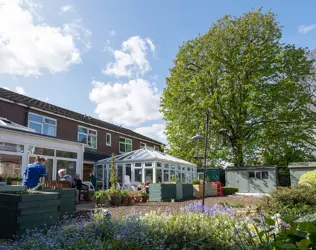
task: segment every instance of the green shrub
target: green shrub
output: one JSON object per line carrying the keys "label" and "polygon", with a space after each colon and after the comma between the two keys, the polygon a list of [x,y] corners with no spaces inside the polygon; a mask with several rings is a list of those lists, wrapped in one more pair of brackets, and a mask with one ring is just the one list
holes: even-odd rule
{"label": "green shrub", "polygon": [[316,212],[316,186],[310,186],[298,185],[291,188],[285,187],[281,187],[271,193],[271,197],[268,197],[262,200],[259,204],[260,207],[268,212],[273,213],[279,213],[285,215],[293,215],[291,214],[302,215],[308,214]]}
{"label": "green shrub", "polygon": [[198,179],[194,179],[193,181],[192,179],[192,184],[195,185],[199,185],[200,184],[200,180]]}
{"label": "green shrub", "polygon": [[316,170],[308,172],[307,172],[301,175],[303,176],[300,177],[299,184],[301,185],[316,186]]}
{"label": "green shrub", "polygon": [[223,194],[224,195],[232,195],[236,193],[237,191],[238,193],[238,188],[236,187],[232,187],[226,186],[222,188]]}

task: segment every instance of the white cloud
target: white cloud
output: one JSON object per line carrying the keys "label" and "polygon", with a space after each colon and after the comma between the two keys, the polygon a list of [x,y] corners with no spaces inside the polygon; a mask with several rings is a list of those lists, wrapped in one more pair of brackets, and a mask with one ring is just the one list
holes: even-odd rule
{"label": "white cloud", "polygon": [[[81,53],[76,43],[81,37],[80,33],[86,36],[88,32],[77,27],[82,23],[76,21],[62,27],[57,27],[51,26],[45,23],[41,22],[42,18],[37,18],[34,9],[39,6],[28,0],[28,5],[25,1],[15,0],[0,0],[0,73],[5,73],[13,75],[21,75],[26,76],[43,74],[43,72],[48,71],[52,73],[61,72],[67,70],[71,65],[81,63]],[[36,18],[40,21],[35,22],[34,18]]]}
{"label": "white cloud", "polygon": [[149,44],[150,48],[153,53],[155,52],[155,46],[151,40],[152,39],[146,38],[146,42]]}
{"label": "white cloud", "polygon": [[158,93],[146,80],[140,79],[131,80],[123,84],[117,83],[113,84],[94,81],[92,82],[94,87],[89,95],[91,101],[97,105],[95,111],[98,115],[99,119],[121,125],[131,126],[135,126],[147,121],[160,119],[161,115],[159,111],[161,93]]}
{"label": "white cloud", "polygon": [[312,25],[301,25],[298,27],[299,33],[301,33],[305,34],[309,32],[315,28],[316,26],[315,24],[310,24]]}
{"label": "white cloud", "polygon": [[153,138],[163,143],[167,144],[167,141],[165,133],[166,124],[153,124],[150,126],[144,127],[140,127],[134,130],[136,132],[143,135],[148,137]]}
{"label": "white cloud", "polygon": [[18,85],[15,89],[15,91],[19,94],[25,95],[25,92],[23,88],[19,86]]}
{"label": "white cloud", "polygon": [[134,36],[123,42],[121,50],[114,50],[113,52],[115,59],[115,63],[109,63],[103,71],[104,74],[111,75],[118,77],[129,77],[143,75],[151,69],[150,64],[147,59],[147,52],[148,46],[153,52],[154,46],[149,38],[144,40],[138,36]]}
{"label": "white cloud", "polygon": [[74,8],[72,6],[68,5],[64,6],[63,7],[62,5],[61,10],[63,13],[71,11],[74,11]]}
{"label": "white cloud", "polygon": [[116,35],[116,31],[114,29],[110,31],[110,36],[115,36]]}
{"label": "white cloud", "polygon": [[12,90],[9,88],[5,86],[3,87],[1,88],[3,88],[10,91],[13,91],[19,94],[25,95],[26,94],[24,89],[22,87],[18,86],[17,86]]}

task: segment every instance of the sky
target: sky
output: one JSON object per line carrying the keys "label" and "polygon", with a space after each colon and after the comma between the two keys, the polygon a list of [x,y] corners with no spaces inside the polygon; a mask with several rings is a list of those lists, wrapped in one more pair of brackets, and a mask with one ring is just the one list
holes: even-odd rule
{"label": "sky", "polygon": [[159,111],[161,94],[165,86],[165,80],[168,76],[179,47],[182,43],[208,31],[209,27],[219,18],[226,14],[239,16],[248,11],[262,7],[264,11],[270,10],[277,14],[277,18],[283,27],[283,42],[312,49],[316,47],[316,20],[315,15],[316,1],[312,0],[300,1],[270,0],[223,0],[219,1],[211,0],[102,0],[87,1],[83,0],[0,0],[0,86],[47,102],[134,130],[139,133],[165,143],[167,142],[164,132],[165,124]]}

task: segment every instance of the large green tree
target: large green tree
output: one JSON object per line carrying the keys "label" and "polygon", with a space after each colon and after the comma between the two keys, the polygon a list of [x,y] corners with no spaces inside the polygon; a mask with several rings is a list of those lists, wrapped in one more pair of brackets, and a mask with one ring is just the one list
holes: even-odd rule
{"label": "large green tree", "polygon": [[[278,164],[285,161],[295,161],[295,153],[300,161],[305,157],[310,158],[315,147],[313,143],[315,114],[313,110],[313,60],[308,50],[282,43],[282,28],[276,20],[276,16],[271,12],[265,13],[260,9],[245,14],[240,17],[225,16],[212,25],[207,33],[185,43],[180,47],[169,76],[166,80],[166,86],[162,97],[161,110],[167,123],[166,131],[171,153],[191,161],[197,151],[201,151],[203,147],[202,143],[194,145],[187,142],[198,131],[205,134],[205,112],[209,111],[210,115],[208,159],[212,161],[212,165],[217,165],[224,160],[232,162],[236,166],[241,166],[247,164]],[[220,147],[218,131],[222,129],[228,130],[228,146],[224,148]]]}

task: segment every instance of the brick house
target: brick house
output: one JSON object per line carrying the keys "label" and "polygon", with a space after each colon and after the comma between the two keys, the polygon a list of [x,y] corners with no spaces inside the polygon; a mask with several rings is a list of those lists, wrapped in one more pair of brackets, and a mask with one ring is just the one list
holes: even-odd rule
{"label": "brick house", "polygon": [[109,157],[112,153],[119,154],[133,151],[145,146],[154,148],[157,150],[162,150],[163,144],[157,141],[137,133],[129,129],[125,128],[106,122],[66,109],[29,97],[1,88],[0,89],[0,117],[6,118],[18,124],[34,129],[37,133],[56,138],[65,140],[82,142],[86,145],[84,155],[83,174],[83,178],[87,179],[88,174],[96,161]]}

